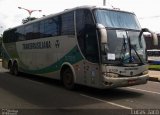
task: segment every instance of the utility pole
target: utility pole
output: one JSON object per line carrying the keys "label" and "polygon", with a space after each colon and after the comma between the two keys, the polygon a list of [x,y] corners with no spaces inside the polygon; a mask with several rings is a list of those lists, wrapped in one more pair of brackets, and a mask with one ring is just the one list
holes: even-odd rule
{"label": "utility pole", "polygon": [[103,0],[103,6],[106,6],[106,0]]}

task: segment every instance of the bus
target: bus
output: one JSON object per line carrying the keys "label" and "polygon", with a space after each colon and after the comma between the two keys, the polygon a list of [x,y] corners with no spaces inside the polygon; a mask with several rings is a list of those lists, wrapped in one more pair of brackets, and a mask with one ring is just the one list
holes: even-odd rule
{"label": "bus", "polygon": [[147,83],[148,77],[148,71],[146,49],[145,41],[143,36],[143,32],[150,32],[153,36],[156,45],[157,36],[154,33],[145,28],[142,29],[134,13],[101,7],[95,6],[82,6],[74,8],[65,10],[62,12],[43,17],[19,26],[4,31],[3,36],[3,58],[2,67],[9,69],[10,73],[17,75],[21,72],[47,77],[55,79],[61,80],[65,87],[69,89],[73,89],[77,83],[78,84],[101,89],[121,87],[143,84]]}
{"label": "bus", "polygon": [[152,64],[160,65],[160,49],[149,49],[151,50],[147,50],[148,60],[149,63]]}

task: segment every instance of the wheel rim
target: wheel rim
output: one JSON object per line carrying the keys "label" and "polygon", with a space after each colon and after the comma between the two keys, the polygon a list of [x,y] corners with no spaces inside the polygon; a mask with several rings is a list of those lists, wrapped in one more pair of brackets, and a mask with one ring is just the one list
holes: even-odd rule
{"label": "wheel rim", "polygon": [[70,71],[66,71],[65,73],[64,71],[63,79],[63,83],[65,87],[69,89],[73,89],[74,85],[74,82],[72,73]]}
{"label": "wheel rim", "polygon": [[65,76],[64,80],[65,79],[64,81],[66,85],[71,85],[73,81],[72,82],[72,77],[69,73]]}

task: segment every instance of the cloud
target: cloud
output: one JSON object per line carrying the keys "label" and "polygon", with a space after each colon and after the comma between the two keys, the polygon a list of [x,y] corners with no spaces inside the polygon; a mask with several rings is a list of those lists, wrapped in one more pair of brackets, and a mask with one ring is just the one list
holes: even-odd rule
{"label": "cloud", "polygon": [[17,6],[18,6],[16,1],[4,0],[0,0],[0,27],[4,27],[2,28],[0,28],[0,34],[2,34],[4,30],[8,29],[9,28],[16,26],[16,25],[21,24],[21,21],[19,21],[19,17],[20,18],[24,15],[18,15],[18,11],[17,13],[18,9]]}
{"label": "cloud", "polygon": [[0,33],[1,35],[6,27],[5,21],[3,20],[7,19],[7,16],[2,14],[0,16]]}
{"label": "cloud", "polygon": [[[5,28],[0,28],[0,33],[1,35],[2,30],[16,26],[21,24],[22,20],[28,16],[28,14],[26,11],[18,9],[19,6],[29,9],[34,10],[42,10],[42,12],[35,12],[31,15],[34,17],[42,17],[42,15],[47,15],[62,11],[65,9],[66,9],[78,6],[87,5],[102,5],[103,1],[104,0],[57,0],[59,1],[53,0],[0,0],[0,26],[2,26]],[[153,16],[160,15],[158,11],[160,11],[159,2],[159,0],[149,0],[106,0],[106,6],[109,8],[111,8],[111,6],[117,7],[123,10],[134,12],[139,17]],[[142,25],[152,28],[155,28],[155,30],[159,30],[159,32],[160,25],[159,21],[153,20],[152,20],[142,19],[144,20],[140,20]],[[157,26],[151,26],[154,25],[152,22],[154,21],[155,24]]]}

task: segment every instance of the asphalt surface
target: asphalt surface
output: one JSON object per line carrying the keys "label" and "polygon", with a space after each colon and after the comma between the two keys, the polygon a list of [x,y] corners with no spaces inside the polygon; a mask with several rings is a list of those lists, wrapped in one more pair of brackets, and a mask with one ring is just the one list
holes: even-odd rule
{"label": "asphalt surface", "polygon": [[64,88],[59,81],[54,80],[37,76],[30,75],[26,74],[22,74],[19,76],[14,76],[9,74],[8,71],[0,67],[0,109],[1,107],[0,115],[6,112],[12,112],[17,114],[36,115],[64,114],[73,115],[71,114],[82,115],[86,115],[90,114],[95,115],[100,114],[98,115],[109,114],[119,114],[123,115],[139,113],[143,113],[148,114],[149,112],[153,112],[157,115],[160,115],[160,82],[155,82],[149,81],[147,84],[130,87],[121,88],[106,90],[100,90],[92,88],[81,86],[75,91],[71,91]]}

